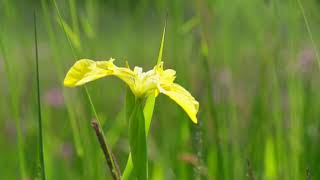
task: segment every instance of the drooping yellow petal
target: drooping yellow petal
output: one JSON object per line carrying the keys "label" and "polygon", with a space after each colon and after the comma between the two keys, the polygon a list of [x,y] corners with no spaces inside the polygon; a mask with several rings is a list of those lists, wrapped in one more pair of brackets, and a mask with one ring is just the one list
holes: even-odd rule
{"label": "drooping yellow petal", "polygon": [[79,86],[91,81],[101,78],[105,76],[111,75],[113,71],[111,70],[112,68],[113,63],[110,61],[102,61],[98,63],[103,64],[103,66],[101,67],[97,65],[97,62],[87,59],[82,59],[78,61],[70,68],[64,80],[64,85],[70,87]]}
{"label": "drooping yellow petal", "polygon": [[114,59],[110,59],[109,61],[94,61],[87,59],[81,59],[76,62],[70,69],[67,74],[64,80],[64,85],[70,87],[79,86],[84,84],[95,80],[106,76],[113,75],[118,77],[124,81],[128,84],[130,88],[132,88],[134,81],[134,75],[132,71],[130,69],[126,68],[120,68],[114,65],[113,63]]}
{"label": "drooping yellow petal", "polygon": [[199,104],[191,94],[185,89],[181,86],[175,83],[173,83],[169,86],[161,87],[159,88],[160,92],[168,96],[173,100],[180,106],[181,106],[186,113],[187,113],[191,120],[195,123],[197,123],[197,118],[196,116],[199,108]]}

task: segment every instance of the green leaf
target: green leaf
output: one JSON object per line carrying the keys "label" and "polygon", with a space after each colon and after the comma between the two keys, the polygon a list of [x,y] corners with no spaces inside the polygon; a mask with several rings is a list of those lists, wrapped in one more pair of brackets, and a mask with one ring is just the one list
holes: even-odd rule
{"label": "green leaf", "polygon": [[163,30],[161,42],[158,56],[157,65],[159,65],[162,60],[162,57],[164,45],[165,36],[166,30],[166,26],[167,22],[165,21],[164,29]]}
{"label": "green leaf", "polygon": [[146,137],[145,126],[145,122],[142,105],[142,101],[143,100],[139,99],[135,102],[134,108],[130,117],[129,122],[129,136],[131,155],[132,153],[132,158],[133,170],[136,176],[139,180],[143,180],[148,179],[148,169],[147,152]]}
{"label": "green leaf", "polygon": [[127,180],[131,179],[130,176],[131,178],[132,169],[133,171],[132,157],[131,152],[128,157],[127,163],[125,168],[123,172],[122,180]]}
{"label": "green leaf", "polygon": [[[148,95],[143,111],[145,120],[146,134],[146,138],[147,138],[150,127],[151,121],[152,119],[155,102],[156,97],[154,96],[156,95],[150,95],[149,97]],[[133,169],[132,159],[131,152],[129,155],[125,169],[123,172],[123,180],[127,180],[129,179]],[[127,94],[127,99],[126,104],[127,106],[133,102],[134,104],[134,96],[132,101],[132,97],[128,97],[130,94],[131,92],[129,88],[129,95]],[[127,110],[128,112],[128,108],[129,108],[128,106]]]}
{"label": "green leaf", "polygon": [[145,104],[143,111],[145,120],[146,134],[146,138],[148,135],[149,129],[150,127],[153,114],[154,107],[155,103],[156,96],[154,94],[149,96],[148,97]]}
{"label": "green leaf", "polygon": [[126,119],[129,120],[135,105],[135,97],[133,93],[131,92],[130,88],[127,88],[126,93],[126,103],[125,108],[126,108],[125,112],[126,110]]}

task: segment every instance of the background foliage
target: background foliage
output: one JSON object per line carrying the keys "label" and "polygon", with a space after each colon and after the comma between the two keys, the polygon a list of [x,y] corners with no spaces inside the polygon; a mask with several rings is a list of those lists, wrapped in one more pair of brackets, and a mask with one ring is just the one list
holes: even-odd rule
{"label": "background foliage", "polygon": [[[320,2],[315,0],[286,0],[282,1],[272,0],[257,1],[253,0],[194,0],[121,1],[83,0],[56,1],[63,21],[59,21],[57,9],[51,0],[16,1],[0,0],[0,179],[22,179],[21,174],[28,179],[33,179],[39,176],[36,81],[35,77],[33,11],[37,13],[41,98],[44,140],[44,150],[47,179],[100,179],[111,178],[90,123],[93,115],[83,88],[70,89],[62,86],[64,75],[77,58],[89,58],[99,60],[105,60],[111,57],[118,59],[115,63],[125,65],[126,59],[131,66],[138,65],[146,69],[152,68],[156,62],[165,17],[168,12],[168,24],[163,59],[166,67],[177,70],[177,81],[189,90],[200,102],[199,125],[195,126],[177,105],[164,96],[158,97],[148,140],[149,154],[149,171],[151,179],[248,179],[247,174],[253,173],[255,179],[304,179],[308,169],[314,179],[320,179],[320,144],[320,122],[319,65],[317,59],[317,53],[320,41]],[[125,165],[128,153],[128,124],[125,119],[125,85],[111,77],[90,83],[87,87],[103,126],[107,139],[122,169]],[[64,27],[74,49],[71,49],[62,27]]]}

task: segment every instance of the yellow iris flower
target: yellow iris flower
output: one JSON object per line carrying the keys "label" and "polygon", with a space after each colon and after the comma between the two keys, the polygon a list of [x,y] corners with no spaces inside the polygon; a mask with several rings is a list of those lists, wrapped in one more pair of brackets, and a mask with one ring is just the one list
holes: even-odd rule
{"label": "yellow iris flower", "polygon": [[113,63],[115,59],[111,59],[107,61],[95,61],[87,59],[82,59],[77,61],[71,68],[68,72],[64,80],[64,85],[68,87],[73,87],[82,85],[89,82],[103,77],[112,75],[117,77],[124,81],[129,87],[133,93],[136,97],[140,97],[147,96],[153,93],[157,96],[160,93],[167,95],[179,105],[180,105],[194,123],[197,123],[197,117],[196,117],[199,107],[199,103],[195,99],[188,91],[178,84],[174,83],[176,71],[169,69],[163,70],[163,62],[158,63],[153,69],[146,72],[143,72],[141,67],[135,67],[133,71],[128,67],[118,67]]}

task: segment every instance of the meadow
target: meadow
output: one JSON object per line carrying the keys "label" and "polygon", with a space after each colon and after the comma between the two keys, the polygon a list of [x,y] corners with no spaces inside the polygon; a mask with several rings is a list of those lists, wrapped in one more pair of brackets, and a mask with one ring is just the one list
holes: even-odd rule
{"label": "meadow", "polygon": [[67,72],[77,59],[108,60],[115,57],[115,64],[124,68],[128,63],[130,67],[139,66],[146,70],[152,69],[157,62],[163,30],[166,22],[166,30],[162,56],[165,68],[173,69],[178,73],[175,81],[188,90],[199,103],[198,124],[193,123],[183,109],[162,93],[156,99],[149,134],[146,141],[149,179],[208,179],[212,180],[229,179],[295,180],[306,179],[320,179],[320,60],[319,56],[320,40],[320,0],[314,0],[193,0],[158,0],[154,1],[136,0],[109,1],[97,0],[0,0],[0,179],[44,179],[44,173],[46,179],[113,179],[91,121],[98,119],[105,136],[105,141],[113,153],[121,172],[125,169],[130,149],[130,140],[136,134],[128,132],[129,126],[127,115],[127,85],[114,77],[103,78],[89,83],[84,87],[68,88],[63,83]]}

